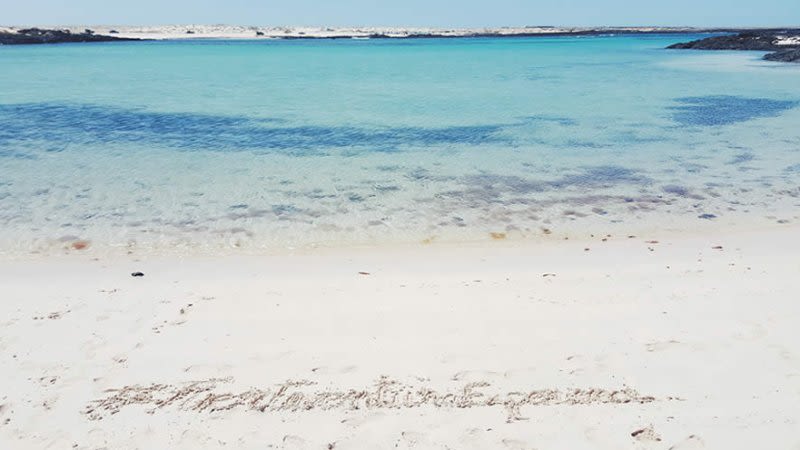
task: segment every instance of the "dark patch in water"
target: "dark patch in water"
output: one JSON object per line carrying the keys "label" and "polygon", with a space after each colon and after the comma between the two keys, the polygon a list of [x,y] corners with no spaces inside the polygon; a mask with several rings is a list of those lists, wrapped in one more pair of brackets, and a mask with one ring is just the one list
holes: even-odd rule
{"label": "dark patch in water", "polygon": [[705,198],[703,196],[692,192],[689,188],[684,186],[678,185],[666,185],[662,187],[662,191],[666,193],[674,195],[679,197],[697,200],[702,200]]}
{"label": "dark patch in water", "polygon": [[[36,157],[27,153],[16,151],[9,149],[0,148],[0,158],[5,158],[22,159],[31,160],[36,159]],[[4,136],[0,136],[0,145],[4,145]]]}
{"label": "dark patch in water", "polygon": [[[645,135],[639,131],[627,130],[625,131],[621,131],[615,134],[611,139],[612,142],[621,143],[644,144],[669,141],[669,139],[663,136],[649,136]],[[642,128],[646,129],[648,125],[643,125]]]}
{"label": "dark patch in water", "polygon": [[395,165],[378,165],[380,166],[376,166],[376,169],[383,172],[395,172],[401,169],[402,167],[403,166]]}
{"label": "dark patch in water", "polygon": [[552,75],[529,74],[525,76],[525,79],[531,81],[556,81],[561,79],[562,78],[554,75]]}
{"label": "dark patch in water", "polygon": [[375,188],[374,189],[381,193],[386,192],[392,192],[401,190],[402,189],[398,186],[394,185],[377,185],[373,187]]}
{"label": "dark patch in water", "polygon": [[675,195],[682,197],[688,197],[690,194],[690,190],[684,186],[674,185],[666,185],[661,188],[663,192]]}
{"label": "dark patch in water", "polygon": [[335,198],[338,196],[334,194],[325,193],[322,189],[315,189],[302,195],[306,196],[305,197],[316,200],[330,198]]}
{"label": "dark patch in water", "polygon": [[574,187],[589,187],[593,188],[608,187],[620,184],[647,184],[650,179],[630,169],[618,166],[598,166],[588,168],[579,174],[565,176],[558,180],[549,182],[548,185],[555,188]]}
{"label": "dark patch in water", "polygon": [[755,158],[753,154],[749,153],[743,153],[735,156],[727,163],[731,165],[736,165],[751,161]]}
{"label": "dark patch in water", "polygon": [[611,144],[605,144],[593,141],[585,140],[574,139],[570,139],[566,141],[564,147],[579,147],[596,149],[609,148]]}
{"label": "dark patch in water", "polygon": [[734,96],[703,96],[701,97],[688,97],[675,99],[681,105],[668,108],[673,111],[672,118],[678,123],[688,126],[716,126],[727,125],[759,118],[776,116],[784,111],[798,106],[798,101],[774,100],[766,98],[753,98]]}
{"label": "dark patch in water", "polygon": [[301,212],[302,210],[293,205],[285,204],[272,205],[272,212],[278,216],[294,214]]}
{"label": "dark patch in water", "polygon": [[503,192],[518,194],[524,194],[547,191],[547,183],[545,182],[531,180],[518,176],[490,174],[480,174],[478,175],[469,175],[462,177],[461,182],[480,191],[494,193],[495,196]]}
{"label": "dark patch in water", "polygon": [[709,168],[708,167],[708,166],[700,164],[694,163],[685,163],[681,165],[687,172],[692,173],[697,173],[702,171]]}
{"label": "dark patch in water", "polygon": [[349,201],[357,203],[358,202],[362,202],[364,201],[364,197],[358,194],[352,193],[354,194],[348,194],[347,198],[348,198]]}
{"label": "dark patch in water", "polygon": [[[496,203],[511,204],[530,204],[533,200],[529,198],[507,198],[508,194],[520,196],[568,188],[593,189],[606,188],[621,184],[648,184],[652,180],[634,171],[620,166],[599,166],[587,168],[580,173],[563,176],[555,180],[542,181],[528,179],[520,176],[502,175],[487,173],[464,176],[459,179],[460,184],[467,185],[468,189],[444,192],[440,194],[445,197],[454,198],[474,204]],[[534,203],[543,203],[541,198]]]}
{"label": "dark patch in water", "polygon": [[500,188],[504,191],[516,193],[530,193],[541,192],[551,189],[560,189],[572,187],[588,187],[593,188],[608,187],[623,183],[643,184],[649,182],[649,179],[630,169],[617,166],[600,166],[587,168],[581,173],[564,176],[555,180],[547,181],[539,181],[531,180],[517,176],[511,176],[488,174],[475,175],[463,177],[465,184],[482,186],[488,188]]}
{"label": "dark patch in water", "polygon": [[427,169],[419,167],[409,172],[404,177],[413,181],[429,182],[430,181],[441,182],[455,179],[451,176],[434,175]]}
{"label": "dark patch in water", "polygon": [[785,172],[794,173],[800,173],[800,164],[795,164],[790,166],[789,166],[784,169]]}
{"label": "dark patch in water", "polygon": [[700,215],[699,214],[698,218],[703,219],[708,219],[708,220],[716,218],[717,216],[713,214],[705,213]]}
{"label": "dark patch in water", "polygon": [[539,115],[534,115],[530,116],[526,116],[521,119],[526,122],[537,123],[552,123],[563,126],[574,126],[578,124],[577,121],[571,118],[557,116]]}
{"label": "dark patch in water", "polygon": [[[137,143],[145,145],[157,145],[187,150],[205,150],[228,151],[244,150],[279,151],[286,153],[306,153],[336,148],[367,147],[371,150],[388,151],[404,145],[425,146],[456,144],[477,145],[509,141],[497,134],[503,129],[501,125],[460,126],[436,128],[410,127],[393,127],[373,128],[349,126],[276,126],[277,119],[260,119],[241,116],[229,116],[205,114],[148,112],[140,109],[127,109],[94,105],[50,103],[0,104],[0,146],[28,141],[47,141],[57,143],[62,147],[67,144],[94,144]],[[0,156],[13,156],[3,149]]]}

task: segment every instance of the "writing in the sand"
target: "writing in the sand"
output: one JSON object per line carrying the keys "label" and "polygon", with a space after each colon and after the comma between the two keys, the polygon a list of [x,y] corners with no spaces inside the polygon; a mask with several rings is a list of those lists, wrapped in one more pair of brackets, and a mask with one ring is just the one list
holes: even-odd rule
{"label": "writing in the sand", "polygon": [[309,381],[287,381],[271,389],[252,388],[237,392],[228,392],[224,388],[234,383],[232,378],[202,380],[178,384],[163,384],[137,385],[107,390],[108,396],[89,403],[84,412],[93,421],[120,411],[122,407],[144,406],[150,415],[160,409],[171,408],[184,411],[213,412],[240,409],[263,412],[326,410],[401,409],[422,407],[449,408],[504,407],[509,422],[524,419],[520,409],[525,406],[648,403],[655,401],[655,397],[642,395],[630,388],[617,389],[587,388],[566,389],[545,389],[499,393],[491,393],[491,384],[487,382],[473,382],[462,385],[458,389],[441,392],[429,387],[406,384],[381,376],[372,386],[362,389],[315,389],[316,383]]}

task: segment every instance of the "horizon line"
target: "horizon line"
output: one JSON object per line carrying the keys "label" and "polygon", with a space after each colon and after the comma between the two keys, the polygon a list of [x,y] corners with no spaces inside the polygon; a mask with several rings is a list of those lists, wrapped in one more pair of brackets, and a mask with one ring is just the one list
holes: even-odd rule
{"label": "horizon line", "polygon": [[324,28],[339,29],[360,28],[415,29],[458,30],[493,29],[522,29],[526,28],[541,29],[545,28],[566,29],[650,28],[667,29],[695,29],[699,30],[716,29],[735,29],[739,30],[754,29],[800,29],[800,24],[768,25],[748,25],[744,26],[716,25],[701,26],[693,25],[651,25],[647,24],[627,25],[510,25],[454,26],[414,25],[282,25],[262,25],[227,23],[177,23],[140,24],[106,23],[95,22],[91,23],[32,24],[0,24],[0,27],[14,28],[27,27],[65,27],[98,26],[139,27],[201,26],[221,27],[270,28]]}

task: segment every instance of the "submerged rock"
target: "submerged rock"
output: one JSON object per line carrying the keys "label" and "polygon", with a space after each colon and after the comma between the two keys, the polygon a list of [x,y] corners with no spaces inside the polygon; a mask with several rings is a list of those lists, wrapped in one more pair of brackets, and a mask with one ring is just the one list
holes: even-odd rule
{"label": "submerged rock", "polygon": [[688,42],[674,44],[667,47],[669,49],[723,50],[767,51],[772,52],[764,56],[763,60],[787,62],[800,62],[800,29],[773,29],[769,30],[753,30],[727,35],[711,37]]}

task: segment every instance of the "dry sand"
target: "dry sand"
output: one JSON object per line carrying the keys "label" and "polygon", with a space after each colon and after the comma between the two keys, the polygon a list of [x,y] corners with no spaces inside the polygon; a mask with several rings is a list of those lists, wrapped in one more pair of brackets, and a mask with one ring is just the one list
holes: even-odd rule
{"label": "dry sand", "polygon": [[0,263],[0,376],[0,449],[109,448],[484,449],[715,449],[800,448],[800,241],[800,227],[788,226],[766,230],[691,237],[619,236],[547,243],[498,242],[471,246],[430,245],[404,249],[329,251],[290,256],[93,260],[87,255]]}

